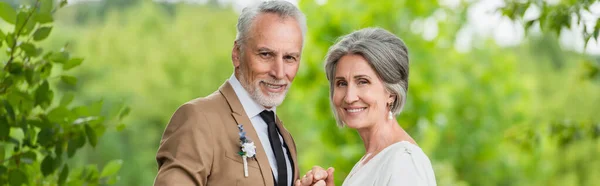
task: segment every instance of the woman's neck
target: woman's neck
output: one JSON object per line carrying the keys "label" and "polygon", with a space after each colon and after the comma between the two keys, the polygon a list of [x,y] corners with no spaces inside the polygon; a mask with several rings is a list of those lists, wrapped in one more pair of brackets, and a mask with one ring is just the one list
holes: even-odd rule
{"label": "woman's neck", "polygon": [[399,126],[398,122],[394,119],[395,120],[386,120],[383,122],[375,124],[367,128],[358,129],[359,134],[363,141],[365,146],[366,154],[375,154],[389,146],[397,142],[401,141],[403,137],[405,133],[403,129]]}

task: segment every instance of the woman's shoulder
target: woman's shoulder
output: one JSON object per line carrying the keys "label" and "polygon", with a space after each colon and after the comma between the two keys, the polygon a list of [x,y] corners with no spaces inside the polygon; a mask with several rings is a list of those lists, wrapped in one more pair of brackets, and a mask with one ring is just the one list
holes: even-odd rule
{"label": "woman's shoulder", "polygon": [[402,163],[407,160],[410,163],[416,163],[421,164],[423,163],[430,166],[430,162],[428,157],[420,147],[410,142],[406,141],[400,141],[390,146],[388,151],[385,155],[389,158],[388,161]]}
{"label": "woman's shoulder", "polygon": [[401,141],[391,145],[387,154],[393,157],[408,155],[412,157],[413,156],[426,156],[425,154],[420,147],[415,144],[408,141]]}
{"label": "woman's shoulder", "polygon": [[406,141],[402,141],[392,145],[389,150],[386,154],[388,163],[386,169],[392,174],[391,177],[402,177],[398,181],[406,182],[407,180],[411,180],[416,181],[417,185],[435,185],[435,177],[431,163],[428,157],[421,148],[414,144]]}

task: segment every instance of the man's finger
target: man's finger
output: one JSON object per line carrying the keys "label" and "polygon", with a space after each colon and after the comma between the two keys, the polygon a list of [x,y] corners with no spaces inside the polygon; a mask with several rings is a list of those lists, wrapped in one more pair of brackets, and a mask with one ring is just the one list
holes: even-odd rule
{"label": "man's finger", "polygon": [[327,170],[327,176],[328,174],[326,181],[325,179],[326,185],[327,186],[333,186],[335,185],[334,180],[334,173],[335,169],[333,167],[329,167]]}
{"label": "man's finger", "polygon": [[318,181],[314,184],[311,186],[327,186],[325,181],[321,180]]}
{"label": "man's finger", "polygon": [[311,170],[314,176],[314,181],[321,180],[325,180],[327,176],[327,172],[322,168],[318,166],[314,166],[312,170]]}
{"label": "man's finger", "polygon": [[308,172],[307,173],[302,179],[301,182],[302,185],[307,186],[312,184],[313,182],[313,177],[312,170]]}

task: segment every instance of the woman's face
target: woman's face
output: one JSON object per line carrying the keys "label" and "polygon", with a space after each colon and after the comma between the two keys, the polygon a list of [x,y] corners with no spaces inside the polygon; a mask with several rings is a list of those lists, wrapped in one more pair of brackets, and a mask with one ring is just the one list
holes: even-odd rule
{"label": "woman's face", "polygon": [[389,110],[388,106],[394,99],[386,89],[382,81],[366,60],[362,55],[349,54],[342,57],[337,63],[334,79],[333,90],[333,99],[334,105],[339,117],[348,127],[357,129],[370,127],[376,123],[380,123],[385,121],[388,115]]}

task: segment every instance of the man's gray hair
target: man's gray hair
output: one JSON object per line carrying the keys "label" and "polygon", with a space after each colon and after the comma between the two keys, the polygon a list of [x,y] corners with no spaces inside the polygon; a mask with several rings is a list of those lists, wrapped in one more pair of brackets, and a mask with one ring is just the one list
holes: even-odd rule
{"label": "man's gray hair", "polygon": [[408,50],[404,42],[399,38],[386,30],[379,28],[364,28],[339,38],[335,45],[330,47],[326,57],[325,64],[326,76],[330,83],[330,104],[338,125],[341,127],[345,125],[340,119],[333,103],[333,99],[335,75],[337,63],[343,56],[353,54],[363,56],[383,82],[386,88],[391,94],[395,95],[395,99],[391,106],[391,111],[394,115],[398,115],[402,110],[406,102],[408,88],[409,66],[409,61]]}
{"label": "man's gray hair", "polygon": [[250,30],[254,21],[257,16],[263,13],[273,13],[277,15],[282,18],[291,18],[295,19],[298,23],[301,29],[302,33],[302,37],[304,38],[306,33],[307,28],[306,19],[305,15],[294,5],[290,2],[277,0],[273,0],[269,1],[265,1],[251,5],[243,9],[238,19],[237,26],[237,32],[235,41],[241,44],[244,43],[248,36]]}

